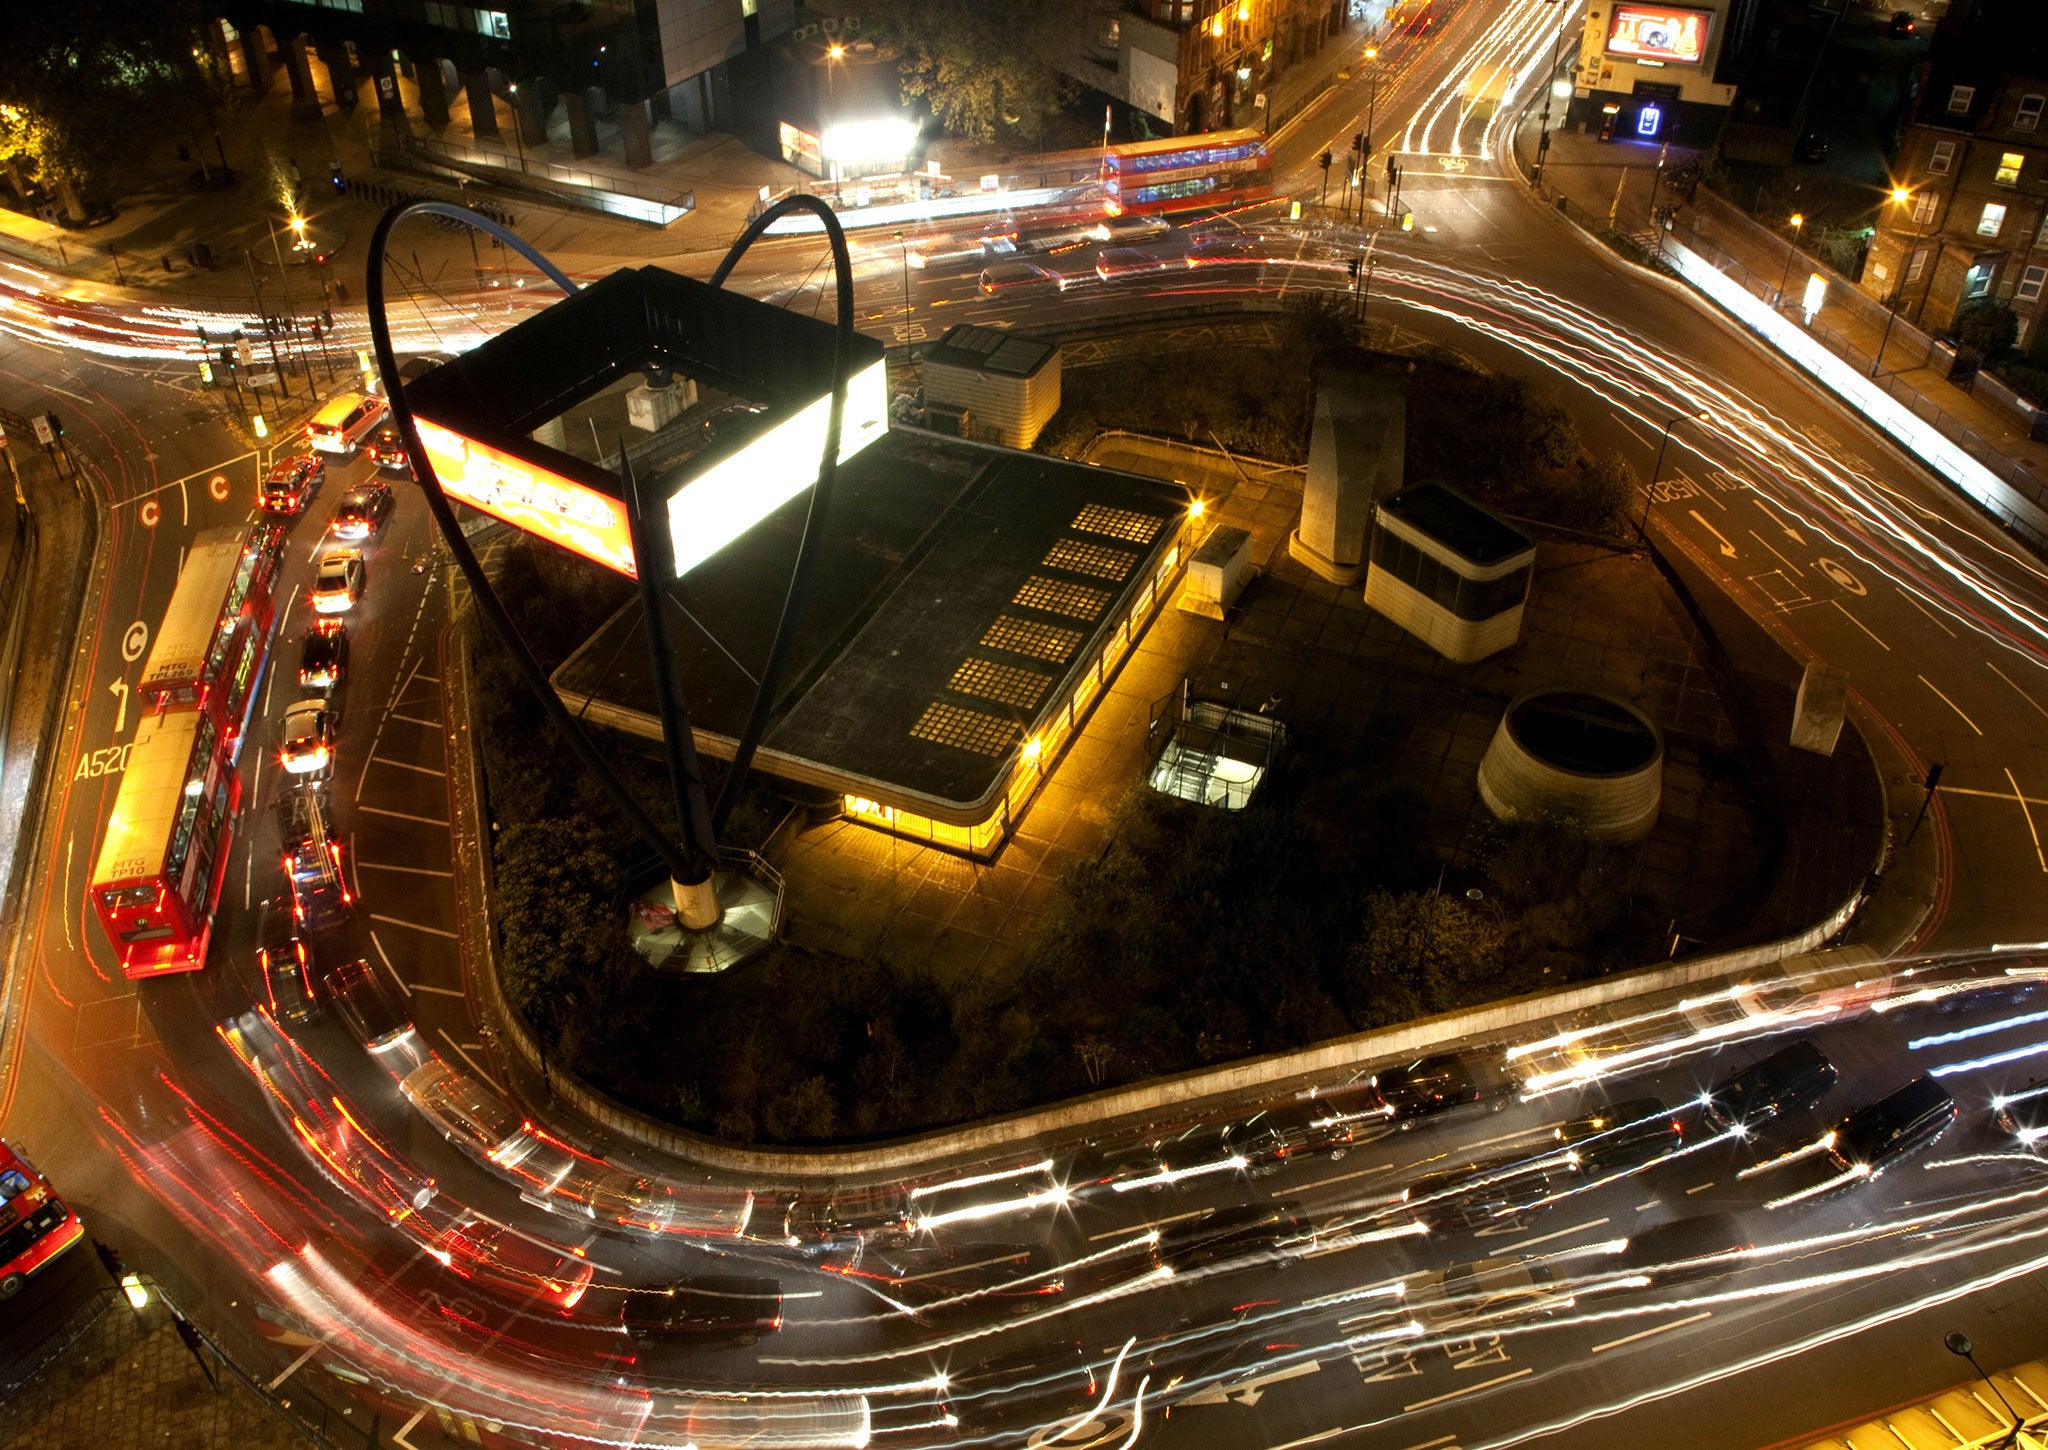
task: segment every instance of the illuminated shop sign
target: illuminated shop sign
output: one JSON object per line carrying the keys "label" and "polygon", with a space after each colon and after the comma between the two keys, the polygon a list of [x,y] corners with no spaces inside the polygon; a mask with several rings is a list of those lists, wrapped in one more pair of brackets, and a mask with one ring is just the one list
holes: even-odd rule
{"label": "illuminated shop sign", "polygon": [[[798,413],[687,481],[668,502],[677,577],[689,572],[816,481],[831,402],[829,391]],[[849,380],[838,457],[843,464],[886,431],[888,401],[884,363],[879,360]]]}
{"label": "illuminated shop sign", "polygon": [[1711,12],[1665,6],[1622,3],[1614,6],[1605,48],[1608,55],[1656,63],[1701,64],[1713,19]]}
{"label": "illuminated shop sign", "polygon": [[446,493],[525,532],[532,533],[632,578],[637,571],[623,502],[427,420],[415,418],[421,442]]}

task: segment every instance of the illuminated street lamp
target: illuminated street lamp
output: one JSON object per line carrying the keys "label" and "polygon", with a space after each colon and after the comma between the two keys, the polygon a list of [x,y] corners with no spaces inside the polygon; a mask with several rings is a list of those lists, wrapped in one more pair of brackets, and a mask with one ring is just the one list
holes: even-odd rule
{"label": "illuminated street lamp", "polygon": [[1951,1331],[1944,1337],[1944,1345],[1952,1353],[1969,1361],[1984,1382],[1991,1390],[2012,1420],[2012,1424],[1990,1450],[2007,1450],[2016,1445],[2024,1426],[2023,1418],[2017,1413],[1992,1379],[1974,1358],[1974,1346],[1968,1337],[1960,1331]]}
{"label": "illuminated street lamp", "polygon": [[1804,222],[1803,214],[1795,213],[1788,219],[1793,235],[1793,241],[1789,244],[1786,262],[1774,303],[1774,307],[1782,306],[1786,286],[1789,279],[1789,269],[1797,254],[1797,240]]}
{"label": "illuminated street lamp", "polygon": [[[1901,259],[1896,280],[1888,306],[1888,316],[1869,375],[1874,379],[1878,376],[1889,333],[1896,319],[1906,283],[1911,260],[1918,256],[1921,242],[1925,240],[1925,223],[1918,223],[1912,239],[1912,246]],[[1910,189],[1903,186],[1895,186],[1890,192],[1890,200],[1896,205],[1903,206],[1915,196]],[[1931,221],[1939,205],[1929,208],[1927,219]]]}
{"label": "illuminated street lamp", "polygon": [[523,174],[526,170],[526,159],[524,155],[522,130],[516,97],[519,88],[515,82],[508,85],[508,91],[513,99],[512,103],[514,108],[513,127],[520,169]]}
{"label": "illuminated street lamp", "polygon": [[1555,87],[1550,83],[1555,77],[1565,26],[1573,7],[1564,0],[1546,0],[1546,3],[1559,4],[1560,17],[1549,68],[1546,74],[1545,102],[1540,129],[1538,150],[1532,181],[1540,188],[1543,168],[1549,146],[1549,127],[1551,112],[1551,100]]}
{"label": "illuminated street lamp", "polygon": [[902,260],[902,271],[904,298],[904,315],[907,321],[911,312],[909,269],[907,257],[907,243],[905,234],[901,229],[894,231],[894,239],[899,243],[899,250]]}

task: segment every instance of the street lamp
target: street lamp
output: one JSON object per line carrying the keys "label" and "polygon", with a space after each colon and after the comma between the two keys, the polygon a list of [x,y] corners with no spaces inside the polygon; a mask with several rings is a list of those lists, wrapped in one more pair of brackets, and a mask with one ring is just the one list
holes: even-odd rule
{"label": "street lamp", "polygon": [[1788,246],[1788,253],[1784,270],[1774,303],[1774,308],[1782,306],[1786,286],[1789,280],[1789,270],[1797,253],[1797,239],[1804,222],[1803,214],[1795,213],[1788,220],[1793,233],[1793,240]]}
{"label": "street lamp", "polygon": [[[1889,333],[1896,319],[1906,283],[1910,261],[1918,256],[1920,244],[1925,239],[1924,222],[1916,224],[1911,247],[1901,259],[1896,281],[1888,307],[1888,316],[1869,375],[1874,379],[1878,376]],[[1890,199],[1895,205],[1904,206],[1914,195],[1907,187],[1897,186],[1891,190]],[[1928,220],[1932,220],[1937,207],[1928,208]]]}
{"label": "street lamp", "polygon": [[1376,63],[1379,53],[1378,47],[1369,45],[1362,51],[1369,82],[1368,117],[1359,162],[1361,168],[1358,225],[1363,226],[1365,203],[1370,191],[1369,161],[1372,150],[1372,135],[1376,111],[1377,72]]}
{"label": "street lamp", "polygon": [[1664,427],[1650,478],[1645,489],[1645,503],[1637,528],[1638,543],[1646,542],[1647,519],[1661,472],[1661,466],[1674,429],[1679,423],[1689,421],[1704,423],[1710,421],[1710,414],[1703,412],[1675,414]]}
{"label": "street lamp", "polygon": [[911,312],[910,289],[907,258],[907,243],[905,234],[901,229],[894,231],[894,238],[898,243],[901,256],[904,298],[904,315],[907,321]]}
{"label": "street lamp", "polygon": [[1952,1353],[1968,1360],[1979,1375],[1992,1390],[2001,1405],[2012,1418],[2011,1425],[1992,1450],[2007,1450],[2017,1444],[2018,1438],[2024,1427],[2024,1420],[2013,1408],[1991,1378],[1974,1358],[1973,1345],[1967,1336],[1959,1331],[1951,1331],[1944,1337],[1944,1345]]}
{"label": "street lamp", "polygon": [[520,170],[524,173],[526,169],[526,160],[524,155],[522,130],[517,100],[518,84],[510,83],[508,87],[514,109],[513,126]]}
{"label": "street lamp", "polygon": [[1554,43],[1550,65],[1545,75],[1545,104],[1542,117],[1536,162],[1532,182],[1540,188],[1543,167],[1549,144],[1549,127],[1554,80],[1565,26],[1573,6],[1565,0],[1545,0],[1560,6],[1560,19]]}

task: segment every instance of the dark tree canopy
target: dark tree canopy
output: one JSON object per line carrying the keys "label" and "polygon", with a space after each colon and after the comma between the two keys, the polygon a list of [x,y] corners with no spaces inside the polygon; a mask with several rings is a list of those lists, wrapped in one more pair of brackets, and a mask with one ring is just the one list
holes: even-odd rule
{"label": "dark tree canopy", "polygon": [[903,46],[904,91],[925,101],[948,133],[979,143],[1014,137],[1036,144],[1052,114],[1068,101],[1074,87],[1049,62],[1095,22],[1086,0],[878,0],[863,13],[894,24]]}

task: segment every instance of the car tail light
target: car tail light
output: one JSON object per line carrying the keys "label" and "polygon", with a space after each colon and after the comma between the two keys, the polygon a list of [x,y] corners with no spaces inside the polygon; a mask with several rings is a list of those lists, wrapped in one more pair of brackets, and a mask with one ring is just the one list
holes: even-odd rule
{"label": "car tail light", "polygon": [[771,1330],[775,1331],[779,1331],[783,1324],[783,1316],[779,1313],[772,1318],[770,1325]]}

